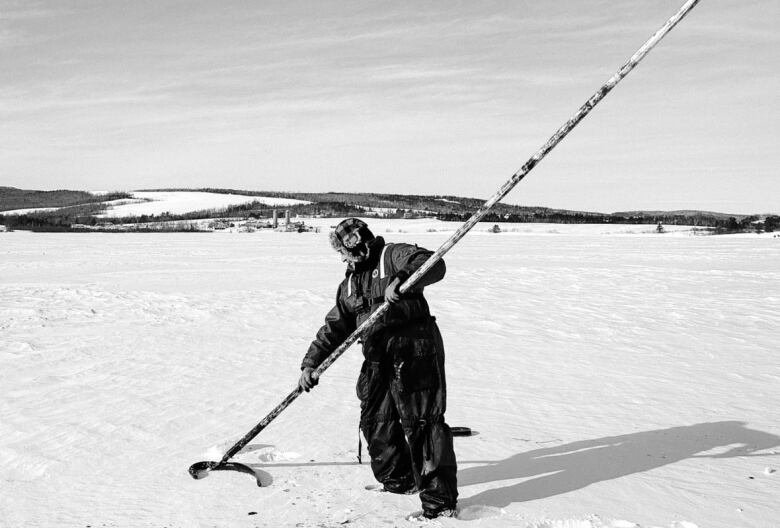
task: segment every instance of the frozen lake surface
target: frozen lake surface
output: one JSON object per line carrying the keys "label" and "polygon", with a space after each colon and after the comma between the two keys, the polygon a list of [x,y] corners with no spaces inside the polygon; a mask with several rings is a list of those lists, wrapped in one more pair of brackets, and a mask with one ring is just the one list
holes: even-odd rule
{"label": "frozen lake surface", "polygon": [[[331,304],[344,270],[322,233],[66,234],[0,233],[0,522],[0,526],[275,526],[417,526],[403,516],[419,508],[418,498],[366,492],[363,487],[373,481],[368,465],[356,464],[358,407],[354,386],[362,355],[355,346],[325,374],[318,388],[300,398],[236,458],[272,475],[272,485],[258,489],[247,475],[223,472],[197,482],[186,473],[190,464],[223,451],[262,418],[296,384],[300,360]],[[517,226],[513,233],[488,234],[486,225],[468,236],[447,256],[448,277],[425,291],[447,344],[449,424],[470,426],[478,435],[455,440],[459,471],[461,518],[436,521],[437,526],[564,528],[641,527],[688,528],[774,528],[780,524],[780,359],[780,239],[764,236],[647,235],[654,227],[596,226]],[[389,221],[376,223],[375,234],[435,249],[449,234],[426,224]]]}

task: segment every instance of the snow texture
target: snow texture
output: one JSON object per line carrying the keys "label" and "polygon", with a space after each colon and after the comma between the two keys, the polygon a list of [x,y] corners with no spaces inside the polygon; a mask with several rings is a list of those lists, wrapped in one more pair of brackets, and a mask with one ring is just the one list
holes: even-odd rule
{"label": "snow texture", "polygon": [[[358,405],[353,388],[361,360],[358,348],[349,351],[325,373],[318,388],[302,396],[235,458],[263,472],[265,488],[243,473],[217,472],[197,482],[186,471],[194,461],[217,459],[295,386],[301,358],[330,305],[344,270],[327,242],[327,233],[61,234],[17,232],[0,234],[0,526],[301,527],[451,526],[547,528],[773,528],[780,525],[778,459],[780,448],[780,370],[777,353],[780,304],[780,240],[761,236],[689,237],[690,229],[657,236],[650,226],[502,225],[503,233],[487,233],[490,225],[480,225],[447,256],[448,277],[426,290],[447,345],[449,424],[470,426],[478,434],[455,440],[459,462],[460,518],[421,522],[404,520],[419,507],[418,497],[366,492],[373,481],[368,464],[356,464]],[[373,230],[389,239],[436,248],[455,227],[431,221],[371,221]],[[325,228],[338,220],[317,220]]]}

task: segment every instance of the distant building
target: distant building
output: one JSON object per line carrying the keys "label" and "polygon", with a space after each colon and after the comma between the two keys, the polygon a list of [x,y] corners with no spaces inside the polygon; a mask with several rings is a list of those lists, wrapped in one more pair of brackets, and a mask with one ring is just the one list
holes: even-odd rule
{"label": "distant building", "polygon": [[319,233],[321,228],[313,226],[308,226],[303,222],[295,222],[293,223],[287,223],[284,225],[279,227],[274,231],[281,232],[296,232],[300,233],[305,232],[312,232]]}
{"label": "distant building", "polygon": [[221,220],[216,220],[209,223],[208,227],[215,230],[224,230],[229,228],[231,224],[227,221]]}
{"label": "distant building", "polygon": [[244,223],[245,228],[259,229],[263,229],[272,227],[270,223],[266,221],[256,220],[249,220]]}

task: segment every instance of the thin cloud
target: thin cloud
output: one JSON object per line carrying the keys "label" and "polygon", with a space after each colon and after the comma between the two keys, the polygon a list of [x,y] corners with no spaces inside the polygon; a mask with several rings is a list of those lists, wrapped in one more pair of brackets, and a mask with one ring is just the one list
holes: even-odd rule
{"label": "thin cloud", "polygon": [[377,81],[381,82],[388,81],[417,81],[430,79],[457,78],[478,74],[478,70],[471,68],[433,68],[422,65],[398,64],[391,65],[390,64],[372,68],[368,68],[366,72],[366,78],[370,81]]}
{"label": "thin cloud", "polygon": [[6,5],[0,9],[0,21],[9,21],[13,22],[45,18],[50,18],[60,16],[69,12],[62,9],[56,9],[40,7],[36,7],[28,2],[23,2],[8,4],[6,1]]}

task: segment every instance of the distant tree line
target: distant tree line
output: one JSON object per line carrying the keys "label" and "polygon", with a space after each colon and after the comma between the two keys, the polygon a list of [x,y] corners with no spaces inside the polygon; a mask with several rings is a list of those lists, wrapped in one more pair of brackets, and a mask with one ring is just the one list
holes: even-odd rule
{"label": "distant tree line", "polygon": [[738,220],[733,216],[723,221],[721,221],[715,226],[718,233],[731,233],[755,231],[758,232],[773,232],[780,229],[780,216],[774,215],[769,215],[762,220],[757,216],[747,216]]}
{"label": "distant tree line", "polygon": [[67,207],[51,211],[34,212],[17,215],[4,215],[0,212],[0,223],[4,224],[8,230],[20,229],[34,231],[69,231],[72,224],[78,224],[95,225],[102,220],[95,216],[105,210],[105,205],[94,203]]}
{"label": "distant tree line", "polygon": [[0,211],[19,209],[59,207],[66,207],[114,200],[132,198],[128,193],[120,192],[99,195],[83,191],[61,190],[48,191],[26,190],[10,187],[0,187]]}
{"label": "distant tree line", "polygon": [[[483,199],[436,195],[409,195],[366,193],[305,193],[203,188],[196,191],[303,200],[311,203],[286,206],[265,204],[260,200],[219,209],[202,210],[183,214],[164,213],[153,215],[141,215],[118,218],[95,218],[105,207],[101,201],[132,198],[126,193],[113,193],[106,195],[96,195],[79,191],[25,191],[8,187],[0,187],[0,204],[6,203],[5,209],[16,208],[63,207],[55,211],[0,216],[0,222],[11,228],[45,231],[64,231],[74,224],[89,226],[185,221],[207,218],[271,218],[275,209],[281,219],[287,209],[293,215],[331,217],[360,216],[379,216],[389,218],[427,217],[450,221],[465,221],[484,204]],[[718,233],[728,233],[744,231],[774,231],[780,229],[780,217],[771,215],[764,218],[754,215],[730,215],[700,211],[634,212],[605,213],[576,211],[498,203],[482,220],[496,224],[507,222],[525,223],[690,225],[709,228]],[[77,200],[83,200],[77,205],[63,206]],[[185,191],[185,189],[161,189],[165,191]]]}

